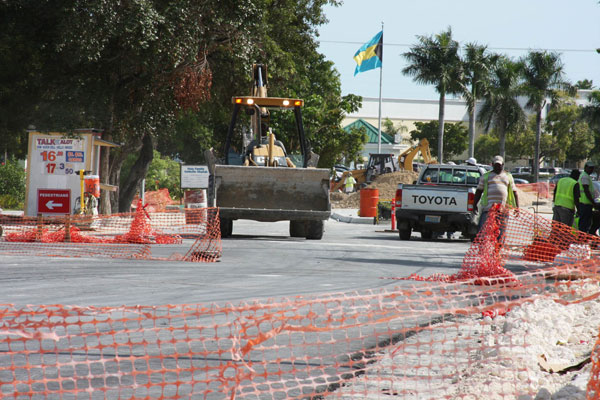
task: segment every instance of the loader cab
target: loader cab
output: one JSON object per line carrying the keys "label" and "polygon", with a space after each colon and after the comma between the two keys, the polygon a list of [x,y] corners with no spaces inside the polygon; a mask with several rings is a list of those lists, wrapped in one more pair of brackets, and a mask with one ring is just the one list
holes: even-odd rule
{"label": "loader cab", "polygon": [[[225,145],[224,153],[228,154],[231,147],[235,130],[241,111],[251,116],[251,130],[253,139],[249,141],[244,152],[246,166],[266,166],[293,167],[297,165],[301,167],[316,166],[316,159],[310,151],[303,128],[301,111],[304,101],[300,99],[250,96],[239,96],[231,98],[234,107]],[[293,112],[296,124],[296,132],[300,149],[300,154],[293,158],[300,161],[300,165],[294,162],[282,142],[273,137],[269,124],[272,112],[283,111]],[[268,153],[271,146],[273,153]],[[225,164],[229,164],[229,160],[225,160]]]}
{"label": "loader cab", "polygon": [[394,172],[399,170],[398,164],[396,159],[393,154],[370,154],[367,169],[374,168],[377,172],[377,174],[389,173]]}
{"label": "loader cab", "polygon": [[[267,166],[269,155],[269,135],[273,134],[270,128],[267,136],[263,136],[258,140],[253,140],[250,142],[244,155],[245,159],[248,160],[251,165],[263,166]],[[286,161],[287,155],[284,144],[279,140],[274,140],[273,153],[273,160],[274,166],[283,167],[289,166],[288,162]]]}
{"label": "loader cab", "polygon": [[374,178],[376,176],[383,174],[395,172],[399,170],[397,160],[393,154],[385,154],[371,153],[366,167],[367,173],[366,178],[367,182],[371,182]]}

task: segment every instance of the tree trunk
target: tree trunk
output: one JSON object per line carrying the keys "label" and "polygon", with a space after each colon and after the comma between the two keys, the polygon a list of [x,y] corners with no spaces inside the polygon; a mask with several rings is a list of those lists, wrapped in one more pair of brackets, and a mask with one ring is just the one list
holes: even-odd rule
{"label": "tree trunk", "polygon": [[475,125],[475,108],[473,108],[473,109],[469,114],[469,140],[468,157],[474,157],[474,147]]}
{"label": "tree trunk", "polygon": [[145,178],[150,164],[153,158],[154,145],[152,135],[148,133],[144,135],[142,142],[142,146],[137,159],[131,169],[126,182],[123,184],[119,193],[119,202],[118,206],[119,212],[128,212],[131,204],[141,182]]}
{"label": "tree trunk", "polygon": [[444,133],[444,127],[445,105],[445,93],[443,90],[440,94],[439,105],[439,116],[438,139],[438,161],[440,164],[443,163],[443,155]]}
{"label": "tree trunk", "polygon": [[533,178],[534,182],[538,182],[539,176],[540,151],[541,134],[542,112],[542,108],[538,107],[536,111],[536,134],[534,154],[533,171]]}
{"label": "tree trunk", "polygon": [[[100,151],[100,174],[101,182],[107,184],[111,184],[110,177],[110,156],[111,148],[103,146]],[[107,141],[113,141],[114,113],[114,92],[109,102],[109,116],[103,137]],[[113,192],[101,191],[99,206],[99,214],[103,214],[108,215],[112,214],[110,194]]]}
{"label": "tree trunk", "polygon": [[505,155],[506,135],[506,129],[504,124],[499,125],[499,133],[498,131],[499,137],[499,154],[505,161]]}
{"label": "tree trunk", "polygon": [[[109,167],[110,147],[102,146],[100,152],[100,175],[102,183],[110,184],[110,171]],[[105,190],[101,190],[99,205],[99,214],[111,215],[112,211],[109,192]],[[112,140],[112,135],[108,134],[104,138],[108,141]]]}

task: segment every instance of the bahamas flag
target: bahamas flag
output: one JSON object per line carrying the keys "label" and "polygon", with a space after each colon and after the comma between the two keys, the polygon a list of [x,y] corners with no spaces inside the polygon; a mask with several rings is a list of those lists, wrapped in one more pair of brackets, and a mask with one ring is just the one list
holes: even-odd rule
{"label": "bahamas flag", "polygon": [[383,50],[383,29],[367,43],[362,46],[354,55],[354,59],[357,64],[354,75],[358,74],[358,73],[381,67],[382,66]]}

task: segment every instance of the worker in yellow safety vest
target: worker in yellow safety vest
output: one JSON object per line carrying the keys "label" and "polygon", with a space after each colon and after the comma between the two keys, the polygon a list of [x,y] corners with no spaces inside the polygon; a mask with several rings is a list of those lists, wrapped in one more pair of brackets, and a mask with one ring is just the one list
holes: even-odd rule
{"label": "worker in yellow safety vest", "polygon": [[590,175],[594,172],[595,164],[591,161],[585,162],[584,171],[580,176],[578,181],[580,191],[578,211],[579,215],[578,229],[583,232],[588,233],[592,224],[593,210],[594,207],[598,208],[600,204],[595,202],[593,194],[593,184]]}
{"label": "worker in yellow safety vest", "polygon": [[352,172],[349,172],[349,173],[345,181],[345,193],[352,193],[354,190],[354,186],[357,182],[355,178],[353,177]]}
{"label": "worker in yellow safety vest", "polygon": [[[480,179],[476,191],[474,199],[474,209],[480,211],[479,230],[484,226],[488,216],[488,212],[494,204],[507,204],[514,207],[519,207],[516,189],[512,175],[504,170],[504,158],[498,155],[493,158],[492,165],[492,171],[486,172]],[[499,220],[500,230],[500,235],[502,235],[504,222]]]}
{"label": "worker in yellow safety vest", "polygon": [[570,174],[570,176],[561,178],[557,183],[554,190],[554,195],[553,220],[567,225],[572,227],[575,216],[575,212],[579,209],[580,187],[578,183],[580,172],[578,169],[573,169]]}

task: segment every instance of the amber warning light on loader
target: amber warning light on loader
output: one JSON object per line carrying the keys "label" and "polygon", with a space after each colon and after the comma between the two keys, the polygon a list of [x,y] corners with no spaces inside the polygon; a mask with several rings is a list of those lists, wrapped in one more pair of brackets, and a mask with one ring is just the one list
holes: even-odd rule
{"label": "amber warning light on loader", "polygon": [[300,99],[281,98],[263,97],[251,97],[243,96],[241,97],[234,97],[232,100],[234,104],[237,104],[249,106],[256,105],[260,107],[278,107],[282,108],[299,107],[303,107],[304,101]]}

